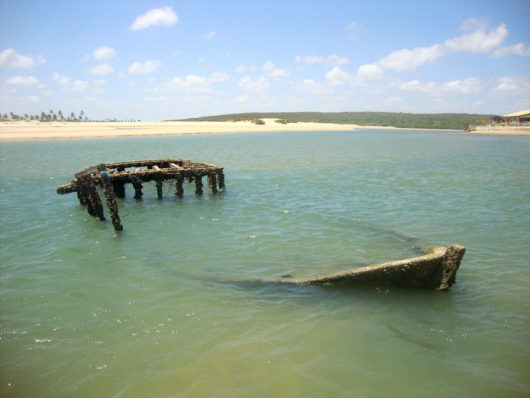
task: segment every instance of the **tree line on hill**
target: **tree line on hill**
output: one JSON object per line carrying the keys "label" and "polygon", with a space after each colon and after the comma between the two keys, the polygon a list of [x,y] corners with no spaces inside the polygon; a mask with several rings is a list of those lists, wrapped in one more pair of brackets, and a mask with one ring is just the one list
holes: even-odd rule
{"label": "tree line on hill", "polygon": [[112,119],[108,118],[103,120],[99,120],[89,119],[82,109],[77,116],[73,111],[68,115],[64,114],[60,109],[57,113],[52,110],[48,112],[43,111],[39,114],[32,115],[30,114],[18,115],[12,112],[8,113],[0,113],[0,121],[29,121],[50,122],[54,121],[75,122],[140,122],[141,120],[130,119],[124,120],[114,118]]}
{"label": "tree line on hill", "polygon": [[388,112],[270,112],[268,113],[249,113],[227,114],[195,118],[183,119],[185,121],[224,121],[253,120],[265,118],[281,119],[290,122],[314,122],[321,123],[354,124],[365,126],[377,126],[410,128],[443,129],[466,130],[470,125],[485,124],[489,123],[489,115],[477,114],[455,113],[423,114]]}
{"label": "tree line on hill", "polygon": [[82,109],[77,116],[73,111],[68,115],[66,115],[59,109],[56,114],[52,109],[48,113],[43,111],[39,114],[32,115],[28,114],[20,115],[14,114],[13,112],[1,114],[0,115],[2,121],[13,120],[32,120],[45,122],[56,121],[71,121],[75,122],[90,121]]}

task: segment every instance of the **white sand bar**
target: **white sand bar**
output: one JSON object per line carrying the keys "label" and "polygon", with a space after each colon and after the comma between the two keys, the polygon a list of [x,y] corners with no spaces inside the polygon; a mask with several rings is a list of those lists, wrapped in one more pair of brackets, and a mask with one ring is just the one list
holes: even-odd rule
{"label": "white sand bar", "polygon": [[359,126],[347,124],[317,123],[294,123],[282,124],[275,122],[275,119],[264,119],[266,125],[257,125],[249,121],[233,122],[190,122],[186,121],[164,122],[42,122],[30,121],[0,122],[0,141],[48,140],[61,139],[103,138],[134,136],[194,134],[265,132],[314,131],[338,131],[353,130]]}
{"label": "white sand bar", "polygon": [[[357,129],[384,129],[399,130],[401,128],[377,126],[363,126],[352,124],[340,124],[303,122],[283,124],[277,122],[273,119],[264,119],[265,125],[257,125],[249,121],[227,122],[198,122],[182,121],[160,122],[49,122],[27,121],[6,121],[0,122],[0,142],[6,141],[52,140],[127,137],[134,136],[197,134],[234,133],[307,131],[351,131]],[[466,134],[509,135],[530,135],[530,127],[494,129],[485,127]]]}

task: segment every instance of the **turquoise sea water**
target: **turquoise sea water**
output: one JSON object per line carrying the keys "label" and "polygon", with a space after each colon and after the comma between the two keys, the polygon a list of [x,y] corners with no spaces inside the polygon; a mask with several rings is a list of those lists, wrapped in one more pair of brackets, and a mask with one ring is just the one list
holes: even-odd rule
{"label": "turquoise sea water", "polygon": [[[360,130],[352,132],[313,132],[211,135],[6,143],[0,145],[0,396],[16,397],[465,397],[521,397],[530,395],[530,271],[530,138],[470,136],[448,132]],[[85,166],[101,162],[178,157],[225,166],[227,191],[195,197],[192,185],[186,185],[184,198],[178,199],[167,185],[163,201],[156,200],[156,187],[145,185],[143,202],[134,201],[130,186],[125,200],[119,202],[124,233],[115,233],[109,220],[103,223],[89,216],[74,195],[58,196],[54,187],[67,182]],[[454,286],[449,292],[422,290],[283,287],[261,283],[259,279],[310,275],[419,255],[420,246],[463,244],[468,248]]]}

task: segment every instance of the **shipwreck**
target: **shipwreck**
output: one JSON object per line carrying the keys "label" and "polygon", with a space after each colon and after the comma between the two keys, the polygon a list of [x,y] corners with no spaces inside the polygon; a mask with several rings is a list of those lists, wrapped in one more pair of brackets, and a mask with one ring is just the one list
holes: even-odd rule
{"label": "shipwreck", "polygon": [[80,203],[87,208],[87,212],[94,217],[105,220],[102,202],[98,192],[97,185],[102,188],[113,226],[115,230],[123,230],[123,226],[119,216],[116,198],[125,198],[125,184],[132,184],[135,192],[134,198],[141,199],[143,195],[142,189],[145,182],[156,182],[158,200],[163,198],[163,182],[172,180],[175,184],[175,195],[181,197],[184,193],[183,184],[186,180],[190,183],[195,183],[195,194],[203,195],[203,177],[207,177],[209,187],[213,194],[225,188],[223,168],[212,164],[180,159],[162,159],[160,160],[147,160],[100,164],[96,166],[87,167],[83,170],[77,173],[70,183],[58,186],[55,191],[60,194],[76,193]]}
{"label": "shipwreck", "polygon": [[430,246],[425,249],[423,256],[411,258],[358,268],[303,278],[283,278],[275,282],[286,284],[311,285],[374,286],[383,287],[388,286],[418,288],[428,288],[442,290],[448,290],[455,282],[456,274],[465,253],[465,247],[457,244],[448,247],[438,246]]}
{"label": "shipwreck", "polygon": [[[143,183],[155,181],[158,199],[163,199],[163,182],[169,181],[175,184],[175,196],[182,197],[184,193],[184,182],[195,183],[195,195],[203,195],[203,177],[207,177],[209,187],[213,194],[225,188],[223,168],[212,164],[180,159],[160,159],[101,164],[89,167],[77,173],[70,183],[58,186],[56,190],[58,194],[76,193],[80,202],[91,216],[105,220],[103,205],[97,187],[101,187],[110,215],[111,220],[115,230],[124,230],[119,216],[116,198],[125,198],[125,184],[131,184],[134,189],[134,198],[141,199],[143,195]],[[457,243],[448,247],[438,246],[428,246],[422,256],[308,277],[296,278],[289,275],[278,280],[271,280],[263,282],[295,285],[346,286],[390,286],[447,290],[454,284],[456,274],[465,253],[465,248]]]}

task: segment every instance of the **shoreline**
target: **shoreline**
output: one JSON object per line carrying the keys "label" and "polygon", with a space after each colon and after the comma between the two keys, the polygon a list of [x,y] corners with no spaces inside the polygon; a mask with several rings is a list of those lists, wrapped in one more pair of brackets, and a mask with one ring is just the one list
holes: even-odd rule
{"label": "shoreline", "polygon": [[324,123],[292,123],[284,125],[274,122],[274,119],[265,119],[265,125],[255,125],[249,121],[233,122],[182,122],[178,121],[172,122],[49,122],[27,121],[16,121],[0,122],[0,142],[25,141],[62,140],[77,139],[116,138],[123,137],[204,134],[250,133],[263,132],[321,131],[352,131],[359,126]]}
{"label": "shoreline", "polygon": [[[174,135],[251,133],[268,132],[319,131],[351,131],[363,129],[449,131],[454,130],[443,130],[408,128],[401,128],[389,126],[363,126],[352,124],[342,124],[303,122],[284,124],[276,123],[274,119],[264,119],[266,125],[256,125],[249,121],[227,122],[187,122],[183,121],[161,122],[68,122],[6,121],[0,122],[0,142],[35,141],[107,138]],[[480,130],[462,134],[478,135],[519,136],[530,136],[530,130],[521,131],[513,130],[500,131],[496,130]]]}
{"label": "shoreline", "polygon": [[484,135],[507,136],[530,136],[530,126],[526,125],[487,125],[485,126],[475,126],[469,129],[465,134],[476,135]]}
{"label": "shoreline", "polygon": [[521,137],[526,136],[530,136],[530,132],[506,131],[508,132],[489,131],[486,131],[482,132],[471,132],[465,133],[466,135],[485,136],[515,136],[519,136]]}

